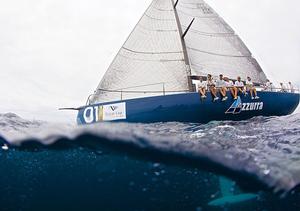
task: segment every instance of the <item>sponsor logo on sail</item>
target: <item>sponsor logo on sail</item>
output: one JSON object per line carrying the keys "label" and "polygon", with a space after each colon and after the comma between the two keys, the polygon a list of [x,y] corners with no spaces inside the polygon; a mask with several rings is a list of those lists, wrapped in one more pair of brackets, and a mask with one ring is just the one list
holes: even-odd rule
{"label": "sponsor logo on sail", "polygon": [[230,107],[225,113],[226,114],[240,114],[241,112],[248,111],[258,111],[263,110],[264,104],[263,102],[259,102],[243,103],[240,97],[238,97],[238,99],[234,101],[234,102]]}

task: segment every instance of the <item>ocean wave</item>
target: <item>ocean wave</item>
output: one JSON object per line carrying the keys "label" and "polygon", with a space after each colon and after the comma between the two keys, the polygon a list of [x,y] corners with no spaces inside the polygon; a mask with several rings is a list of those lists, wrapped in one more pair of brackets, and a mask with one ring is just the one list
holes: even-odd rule
{"label": "ocean wave", "polygon": [[114,123],[102,123],[86,126],[77,126],[65,124],[56,124],[39,121],[27,121],[13,114],[0,115],[0,133],[2,137],[2,150],[8,151],[12,149],[23,150],[44,149],[53,150],[67,148],[85,148],[97,151],[98,145],[104,145],[142,155],[155,156],[176,162],[182,162],[225,174],[236,179],[240,178],[245,179],[249,178],[261,183],[275,191],[289,192],[300,183],[300,114],[283,117],[258,117],[250,120],[237,122],[228,121],[220,122],[212,122],[208,124],[192,124],[172,122],[168,123],[142,124]]}

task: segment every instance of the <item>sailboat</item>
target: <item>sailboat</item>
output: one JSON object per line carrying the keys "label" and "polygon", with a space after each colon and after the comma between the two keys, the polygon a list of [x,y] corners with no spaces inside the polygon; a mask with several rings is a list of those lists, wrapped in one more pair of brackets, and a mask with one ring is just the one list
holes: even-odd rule
{"label": "sailboat", "polygon": [[288,115],[295,111],[299,103],[299,93],[267,91],[258,91],[259,99],[253,99],[248,95],[240,95],[237,100],[227,93],[228,101],[214,101],[212,96],[208,93],[207,98],[202,100],[193,83],[197,76],[205,76],[209,74],[217,76],[221,73],[232,80],[240,76],[244,79],[249,76],[257,86],[265,83],[267,78],[257,61],[243,42],[230,26],[203,0],[153,0],[112,62],[94,93],[90,95],[85,106],[77,108],[78,112],[77,120],[78,124],[89,124],[106,121],[120,121],[146,123],[175,121],[180,122],[205,123],[215,120],[242,120],[258,116],[275,116]]}

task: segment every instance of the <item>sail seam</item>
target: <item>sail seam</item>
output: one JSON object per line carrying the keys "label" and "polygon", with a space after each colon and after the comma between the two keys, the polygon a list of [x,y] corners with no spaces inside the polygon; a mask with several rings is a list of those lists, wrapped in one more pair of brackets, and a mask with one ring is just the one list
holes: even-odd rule
{"label": "sail seam", "polygon": [[[183,59],[156,59],[158,60],[152,59],[143,59],[135,58],[127,56],[120,54],[119,55],[119,56],[129,59],[140,61],[144,61],[157,62],[181,62],[185,60]],[[118,70],[119,69],[113,68],[114,69]]]}
{"label": "sail seam", "polygon": [[161,9],[154,6],[151,8],[157,9],[155,10],[161,11],[172,12],[172,10],[168,9]]}
{"label": "sail seam", "polygon": [[219,18],[219,16],[215,15],[210,15],[202,16],[190,14],[181,10],[178,9],[177,11],[181,13],[194,18],[205,19]]}
{"label": "sail seam", "polygon": [[190,47],[187,48],[194,51],[197,51],[203,53],[214,55],[216,56],[229,57],[244,58],[248,58],[252,56],[250,55],[246,56],[236,55],[230,55],[222,54],[211,52],[206,51]]}
{"label": "sail seam", "polygon": [[[194,29],[190,29],[190,33],[191,32],[205,36],[220,37],[224,37],[222,36],[223,34],[225,38],[226,37],[238,36],[233,32],[232,34],[232,32],[228,33],[213,33],[201,31]],[[183,25],[182,26],[186,28],[188,27],[184,25]]]}
{"label": "sail seam", "polygon": [[167,52],[143,52],[129,49],[125,47],[122,47],[123,49],[134,53],[143,54],[180,54],[184,52],[181,51]]}
{"label": "sail seam", "polygon": [[141,24],[140,23],[139,27],[145,30],[150,31],[165,32],[176,32],[179,30],[175,29],[166,30],[158,29],[150,29],[146,27]]}
{"label": "sail seam", "polygon": [[156,18],[151,16],[147,14],[145,14],[145,16],[151,19],[161,21],[174,21],[174,19],[170,19]]}

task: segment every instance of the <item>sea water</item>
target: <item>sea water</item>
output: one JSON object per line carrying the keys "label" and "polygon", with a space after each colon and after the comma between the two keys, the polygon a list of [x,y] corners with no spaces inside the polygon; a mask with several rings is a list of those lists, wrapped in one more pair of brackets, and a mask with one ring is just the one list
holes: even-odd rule
{"label": "sea water", "polygon": [[101,123],[88,126],[77,126],[70,124],[57,124],[40,121],[27,121],[14,114],[0,114],[0,210],[284,210],[300,210],[300,191],[297,187],[300,183],[300,114],[283,117],[258,117],[245,121],[236,122],[228,121],[205,124],[177,123],[179,122],[147,124]]}

